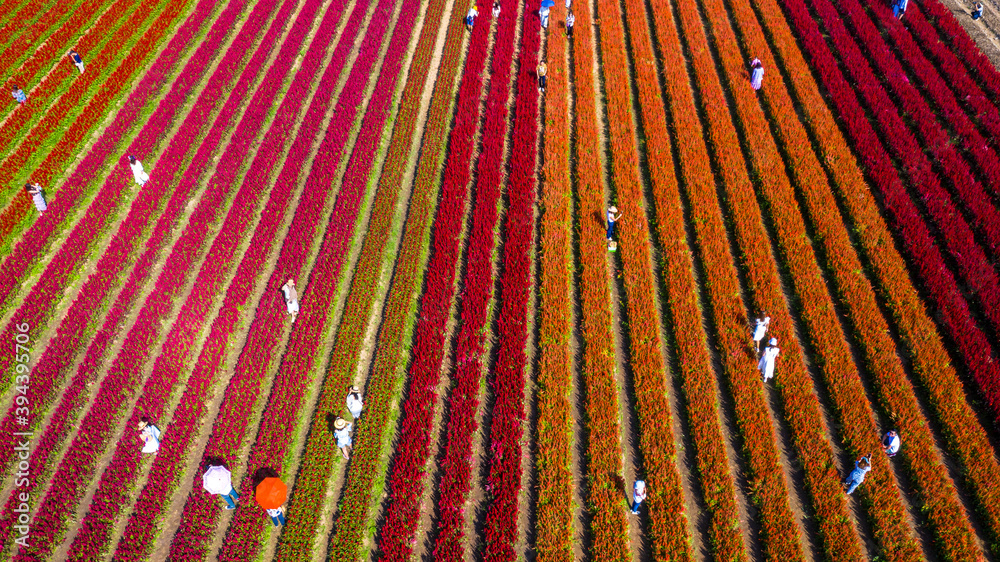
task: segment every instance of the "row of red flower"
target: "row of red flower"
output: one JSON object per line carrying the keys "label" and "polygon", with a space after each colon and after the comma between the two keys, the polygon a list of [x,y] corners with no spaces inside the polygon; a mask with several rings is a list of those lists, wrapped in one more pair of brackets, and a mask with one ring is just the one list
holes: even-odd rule
{"label": "row of red flower", "polygon": [[[304,311],[293,330],[249,457],[247,474],[282,462],[289,453],[290,437],[298,421],[313,417],[299,415],[298,409],[315,363],[335,300],[344,262],[350,252],[350,244],[382,134],[420,4],[420,0],[407,0],[401,8],[395,29],[391,24],[396,0],[382,0],[374,9],[372,19],[385,25],[370,25],[340,97],[335,114],[322,145],[305,189],[327,189],[335,183],[337,166],[374,67],[378,62],[384,35],[391,31],[391,39],[364,117],[325,235],[302,305]],[[264,520],[258,508],[248,502],[236,511],[218,560],[238,562],[255,557],[260,549]],[[311,428],[317,432],[327,431],[327,423]],[[326,449],[327,454],[335,455],[339,452],[335,445]],[[244,479],[243,490],[253,493],[248,479]],[[295,518],[298,511],[293,506],[288,517]],[[314,544],[310,535],[305,546]]]}
{"label": "row of red flower", "polygon": [[[916,18],[924,18],[922,11],[926,11],[926,17],[938,31],[938,40],[942,40],[948,44],[959,60],[964,61],[969,71],[974,74],[977,81],[993,99],[1000,99],[1000,72],[961,26],[951,11],[939,1],[930,1],[917,4],[908,8],[907,20],[911,19],[911,14],[916,14]],[[913,9],[912,13],[909,8]]]}
{"label": "row of red flower", "polygon": [[[932,163],[925,157],[918,142],[907,129],[894,105],[868,65],[859,47],[851,39],[833,6],[820,3],[815,8],[822,18],[833,18],[834,21],[824,21],[829,33],[829,39],[837,48],[842,64],[851,77],[857,93],[866,101],[878,124],[888,147],[904,163],[911,180],[911,187],[926,207],[931,220],[938,230],[938,237],[948,250],[960,274],[981,305],[980,309],[995,328],[1000,327],[1000,281],[987,255],[977,243],[969,226],[962,218],[932,167]],[[996,210],[981,192],[976,192],[972,185],[961,184],[961,177],[969,179],[966,174],[948,174],[958,193],[973,210],[977,225],[984,229],[1000,228],[1000,218],[996,218]],[[925,136],[931,151],[940,154],[953,149],[945,136]],[[917,126],[928,128],[933,127],[935,122],[928,109],[923,113],[914,114]],[[902,108],[910,112],[918,112],[918,104],[907,103]],[[876,46],[866,44],[865,51],[878,50]],[[878,152],[877,146],[865,147],[865,151]],[[903,79],[897,78],[889,83],[898,83]]]}
{"label": "row of red flower", "polygon": [[[311,421],[312,427],[323,427],[330,412],[336,412],[343,407],[344,391],[356,372],[359,348],[365,335],[382,268],[382,261],[401,188],[402,178],[415,129],[424,82],[427,78],[438,28],[433,25],[424,25],[409,69],[383,171],[376,190],[372,213],[367,225],[363,246],[355,267],[351,287],[337,333],[327,373]],[[300,559],[312,551],[323,504],[335,462],[340,456],[329,431],[316,430],[309,433],[296,479],[289,517],[276,556],[278,560]],[[353,150],[345,176],[344,184],[367,183],[375,157],[376,137],[391,110],[392,96],[387,94],[369,103],[358,143],[361,148]],[[425,23],[439,21],[445,2],[438,0],[426,6],[423,17]],[[380,81],[396,81],[398,73],[381,72]],[[406,52],[390,47],[393,62]],[[416,19],[415,14],[403,12],[399,18]],[[367,410],[372,409],[372,396],[365,397]],[[375,128],[368,120],[376,118],[380,124]],[[404,64],[401,59],[391,64]],[[377,85],[378,92],[384,87]]]}
{"label": "row of red flower", "polygon": [[[58,230],[67,217],[73,216],[74,204],[90,192],[91,181],[106,174],[102,170],[109,155],[121,153],[114,148],[127,133],[138,116],[146,112],[145,105],[172,76],[169,72],[161,74],[147,72],[143,80],[119,111],[115,121],[103,134],[71,178],[58,188],[58,203],[52,201],[45,215],[36,221],[24,219],[35,216],[28,198],[17,197],[0,214],[0,236],[13,240],[24,228],[37,222],[43,225],[22,238],[1,267],[15,278],[22,277],[42,250],[53,242],[52,233]],[[62,119],[68,110],[83,106],[80,90],[70,89],[77,94],[63,96],[59,103],[75,104],[47,114],[43,121],[52,120],[50,131],[66,131],[42,162],[33,161],[30,142],[40,146],[41,137],[30,136],[9,158],[18,159],[22,172],[30,164],[32,178],[48,187],[64,173],[77,156],[82,144],[105,118],[108,110],[132,85],[138,72],[146,68],[147,56],[158,51],[159,42],[174,29],[174,19],[186,12],[188,2],[170,3],[160,16],[134,44],[122,49],[120,54],[124,59],[103,82],[103,86],[89,98],[89,103],[68,122]],[[178,48],[169,57],[181,57],[190,44],[176,41],[176,33],[170,44]],[[0,301],[9,306],[9,288],[1,288]],[[191,14],[188,19],[199,19],[204,16]],[[136,51],[146,56],[127,56]]]}
{"label": "row of red flower", "polygon": [[[868,169],[874,185],[885,199],[884,207],[897,234],[902,238],[904,247],[918,269],[926,289],[939,311],[949,334],[956,341],[959,350],[992,409],[1000,417],[1000,370],[992,360],[988,340],[973,319],[958,287],[918,210],[908,196],[887,155],[883,149],[848,83],[837,71],[836,64],[804,6],[789,3],[788,12],[800,36],[811,37],[804,45],[826,88],[834,93],[832,99],[849,134],[857,146],[866,147],[858,152]],[[951,248],[956,262],[965,264],[977,246]],[[917,171],[907,167],[919,188],[926,189],[931,178],[926,174],[915,175]],[[941,232],[947,236],[960,235],[960,231]],[[952,214],[952,222],[960,223],[956,228],[965,225]],[[879,115],[890,120],[896,114],[886,115]]]}
{"label": "row of red flower", "polygon": [[[488,47],[492,16],[488,10],[478,17],[471,32],[465,69],[459,90],[455,118],[448,147],[448,156],[442,182],[439,213],[435,225],[430,259],[426,269],[435,273],[426,280],[424,293],[421,299],[415,333],[406,399],[402,406],[402,420],[397,439],[403,444],[397,451],[389,478],[387,505],[379,545],[380,553],[388,560],[402,560],[410,555],[425,483],[424,466],[429,455],[432,421],[438,398],[435,392],[440,376],[445,346],[445,329],[454,292],[454,284],[459,257],[462,226],[468,194],[470,163],[480,120],[479,102],[483,83],[482,72],[489,54]],[[492,111],[500,111],[503,106],[497,107],[494,98]],[[503,38],[513,42],[513,32]],[[416,189],[426,187],[418,183]]]}
{"label": "row of red flower", "polygon": [[[108,81],[116,66],[129,58],[134,42],[145,30],[158,26],[166,27],[161,34],[173,27],[174,20],[187,8],[187,1],[169,10],[169,3],[159,4],[157,0],[146,0],[136,9],[125,0],[120,0],[96,23],[107,27],[108,33],[93,33],[84,37],[79,48],[92,55],[90,59],[92,71],[81,75],[70,63],[56,65],[40,84],[30,91],[27,101],[0,124],[0,152],[5,156],[0,163],[0,184],[13,191],[25,178],[48,183],[54,175],[47,167],[35,168],[40,161],[46,144],[51,144],[51,139],[68,129],[68,117],[79,111],[85,96],[92,86],[100,83],[102,88],[120,91],[128,87],[128,81]],[[150,13],[159,17],[165,9],[168,18],[150,17]],[[132,57],[144,62],[145,57]]]}
{"label": "row of red flower", "polygon": [[[157,168],[158,179],[140,191],[127,217],[110,243],[60,325],[56,335],[37,362],[32,373],[35,410],[37,416],[49,405],[69,368],[86,342],[86,335],[117,280],[128,269],[122,266],[133,261],[136,266],[118,297],[116,306],[104,317],[103,342],[113,340],[136,296],[146,282],[156,256],[186,201],[190,190],[172,190],[169,179],[182,161],[204,123],[204,118],[192,117],[185,120]],[[133,145],[152,148],[152,144],[171,127],[174,116],[183,106],[190,88],[198,82],[214,57],[232,22],[238,17],[246,3],[236,1],[224,15],[200,49],[196,52]],[[70,280],[79,248],[91,242],[82,238],[95,234],[82,226],[73,233],[74,244],[67,243],[46,269],[45,291],[34,290],[18,312],[23,317],[44,319]],[[206,92],[195,107],[196,116],[206,112],[214,105],[219,94],[231,87],[242,51],[238,51],[225,61],[230,65],[211,77]],[[133,257],[151,218],[159,213],[160,204],[167,194],[171,194],[171,202],[161,216],[144,252],[138,260]],[[262,12],[248,22],[247,32],[237,41],[236,45],[247,49],[253,43],[269,12]],[[130,181],[129,174],[122,165],[115,175],[105,182],[104,192],[121,191]],[[8,467],[14,452],[6,445],[0,445],[4,467]],[[203,17],[189,23],[201,23],[211,10],[211,3],[205,1],[199,12]],[[15,427],[12,409],[3,420],[3,427]],[[107,211],[106,206],[98,204],[88,212],[88,216]],[[101,356],[91,354],[91,362],[99,365]],[[196,26],[185,31],[196,32]]]}
{"label": "row of red flower", "polygon": [[[456,562],[464,559],[462,543],[466,524],[465,505],[471,483],[474,436],[479,427],[477,417],[478,397],[484,375],[483,360],[495,280],[493,269],[501,183],[505,165],[504,146],[508,131],[509,111],[507,105],[511,92],[512,65],[517,37],[518,9],[509,5],[509,11],[497,19],[489,88],[486,100],[486,111],[476,164],[473,210],[466,248],[464,279],[459,280],[462,290],[458,298],[460,320],[455,337],[451,393],[447,397],[446,436],[439,462],[437,535],[433,551],[434,559]],[[425,455],[415,461],[418,466],[428,462]],[[407,523],[415,530],[415,518]],[[510,231],[502,234],[509,243]],[[524,27],[533,23],[529,18]]]}
{"label": "row of red flower", "polygon": [[[45,8],[56,3],[49,0],[12,0],[11,2],[5,3],[5,11],[0,17],[0,21],[4,22],[0,30],[0,47],[7,48],[8,43],[18,40],[24,32],[31,30],[30,26],[26,26],[24,22],[30,22],[44,12]],[[60,7],[64,10],[71,8],[68,4]],[[21,42],[26,43],[30,40],[23,38]]]}
{"label": "row of red flower", "polygon": [[[349,465],[335,522],[336,531],[330,539],[329,559],[341,561],[356,561],[369,526],[369,512],[384,471],[382,456],[390,417],[397,402],[398,375],[406,358],[404,348],[410,340],[409,327],[413,319],[414,295],[423,276],[428,233],[438,195],[438,180],[452,114],[455,84],[463,54],[461,47],[465,33],[464,13],[454,9],[448,29],[428,114],[402,242],[396,258],[392,284],[384,306],[378,342],[365,393],[364,423],[355,428],[354,451]],[[391,154],[385,165],[389,172],[380,180],[379,191],[402,180],[410,144],[408,136],[400,140],[398,163],[393,163]],[[410,93],[410,105],[403,103],[400,111],[408,111],[412,129],[423,88],[422,84]],[[344,353],[356,353],[356,348],[347,347],[333,354],[333,362]],[[433,56],[428,43],[422,35],[423,57]],[[481,57],[477,68],[468,71],[471,77],[482,71],[485,58]],[[284,560],[297,559],[292,552],[282,550],[278,553]],[[423,61],[421,67],[426,76],[429,61]],[[353,368],[342,375],[344,382],[353,372]],[[473,36],[484,41],[485,34]],[[435,21],[428,15],[427,23]],[[361,330],[368,328],[365,321]]]}
{"label": "row of red flower", "polygon": [[499,349],[493,371],[493,389],[494,403],[487,456],[489,460],[489,470],[485,487],[488,497],[482,541],[484,545],[483,559],[514,561],[517,557],[513,548],[518,538],[519,498],[522,486],[521,474],[523,425],[525,421],[524,391],[527,364],[526,347],[528,343],[528,308],[532,282],[532,255],[536,193],[535,171],[538,155],[539,96],[533,76],[539,57],[541,29],[529,20],[524,24],[519,54],[514,126],[510,155],[510,178],[508,186],[508,204],[500,293],[498,328]]}
{"label": "row of red flower", "polygon": [[[172,313],[174,300],[186,284],[193,263],[200,253],[230,190],[208,190],[167,260],[151,294],[147,298],[132,329],[125,338],[120,351],[111,364],[73,443],[64,455],[40,510],[33,531],[38,534],[31,551],[21,551],[28,557],[52,548],[66,521],[62,514],[73,508],[86,488],[85,476],[95,469],[96,461],[114,433],[114,428],[142,379],[143,367],[159,338],[159,325]],[[235,94],[221,110],[220,117],[188,167],[192,173],[184,177],[178,190],[188,192],[198,181],[200,173],[209,164],[222,135],[240,113],[240,108],[285,22],[279,18],[248,66],[251,70],[232,90]],[[231,145],[221,157],[219,169],[209,182],[215,185],[232,185],[246,153],[242,144],[237,147]],[[257,106],[246,108],[234,134],[235,139],[253,139],[269,109],[258,101]],[[89,350],[74,382],[78,386],[93,371],[100,371],[99,363],[110,336],[103,330]],[[67,393],[55,416],[65,419],[71,396],[76,403],[74,410],[80,406],[76,393]],[[160,384],[170,389],[170,382],[163,383],[166,372],[156,372],[146,384],[153,390]],[[51,424],[43,441],[57,442],[56,433],[66,434],[66,428]],[[189,146],[177,147],[177,154],[167,153],[164,160],[168,167],[182,156]],[[36,448],[35,457],[43,450],[50,455],[50,444]],[[185,346],[194,344],[190,338],[179,343]],[[155,416],[158,410],[151,407],[149,412]],[[77,470],[76,477],[66,475]],[[285,8],[289,13],[294,5]],[[194,113],[190,119],[199,119]],[[124,305],[120,300],[117,309]]]}
{"label": "row of red flower", "polygon": [[[18,14],[19,26],[9,26],[0,31],[0,75],[9,76],[12,83],[20,86],[31,96],[31,91],[42,76],[39,71],[52,69],[53,64],[67,64],[65,56],[70,47],[88,52],[94,47],[93,38],[85,37],[77,42],[80,35],[90,28],[90,24],[95,24],[96,29],[108,30],[107,36],[114,29],[116,21],[129,12],[118,7],[114,6],[111,0],[86,0],[75,5],[71,2],[56,2],[31,22],[32,14]],[[19,27],[20,37],[11,45],[6,45],[8,27]],[[11,98],[7,103],[2,116],[18,107]],[[41,9],[40,2],[29,5],[32,9]]]}
{"label": "row of red flower", "polygon": [[[875,66],[874,71],[888,78],[886,86],[895,93],[901,109],[912,117],[913,123],[946,179],[951,181],[952,191],[970,215],[971,229],[980,231],[985,243],[985,255],[978,246],[972,254],[967,247],[975,243],[971,236],[953,233],[962,239],[960,245],[963,258],[971,261],[982,260],[984,266],[961,266],[972,270],[971,276],[978,280],[971,285],[979,290],[978,297],[995,327],[1000,327],[1000,311],[992,311],[1000,302],[1000,283],[991,267],[990,256],[995,258],[1000,250],[1000,212],[996,209],[980,183],[972,176],[969,167],[959,154],[947,132],[939,124],[927,101],[922,98],[904,72],[900,64],[858,2],[836,3],[842,18],[852,25],[858,37],[856,48],[850,46],[856,43],[845,33],[835,33],[830,36],[848,61],[859,61],[854,53],[866,53]],[[957,106],[954,96],[911,41],[898,45],[903,60],[913,68],[916,80],[922,83],[931,103],[953,130],[993,185],[999,185],[995,178],[999,168],[997,154],[986,146],[986,142]],[[909,37],[884,6],[879,6],[873,11],[884,20],[893,20],[886,26],[889,36],[896,41]],[[888,98],[862,90],[863,97],[874,107],[887,107]],[[873,77],[870,67],[849,64],[854,78]],[[921,192],[925,199],[932,198],[946,201],[944,192],[929,191]],[[896,137],[894,141],[906,152],[915,146],[915,142],[905,143]],[[937,213],[951,214],[949,206]],[[890,130],[895,133],[900,130],[890,124]]]}
{"label": "row of red flower", "polygon": [[[199,289],[188,298],[153,368],[154,372],[133,417],[143,412],[162,420],[171,387],[190,360],[191,344],[206,322],[214,301],[211,296],[222,291],[227,273],[237,250],[253,225],[254,211],[267,192],[271,195],[228,293],[224,307],[213,327],[213,332],[185,386],[185,394],[175,409],[176,417],[168,424],[163,448],[156,457],[148,479],[126,528],[126,540],[121,542],[116,557],[136,559],[146,555],[155,541],[155,522],[165,506],[164,501],[179,479],[188,443],[197,429],[206,404],[205,396],[214,383],[218,365],[237,318],[232,308],[245,304],[262,270],[294,190],[269,190],[269,178],[280,156],[325,53],[325,44],[316,43],[306,56],[256,155],[240,192],[208,254],[214,258],[204,263],[194,284]],[[130,487],[120,485],[138,478],[140,463],[133,441],[123,441],[119,445],[94,497],[95,503],[106,508],[89,510],[82,524],[83,528],[70,551],[75,557],[84,559],[105,546],[119,509],[129,503]],[[251,105],[267,108],[266,89],[279,83],[285,77],[276,72],[265,81]],[[306,5],[291,32],[297,39],[304,36],[312,22]],[[293,40],[284,44],[277,61],[293,61],[301,42]],[[318,33],[320,37],[331,37],[339,15],[331,10]],[[305,158],[301,146],[298,155],[286,164],[296,176]],[[307,137],[310,142],[315,134],[315,127]],[[222,177],[215,181],[231,181],[236,179]]]}

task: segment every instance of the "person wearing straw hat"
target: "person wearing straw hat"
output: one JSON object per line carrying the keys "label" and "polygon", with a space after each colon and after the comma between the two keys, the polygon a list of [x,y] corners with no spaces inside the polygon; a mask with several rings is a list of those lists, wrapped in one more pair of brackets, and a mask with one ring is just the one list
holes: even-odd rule
{"label": "person wearing straw hat", "polygon": [[474,24],[475,19],[478,15],[478,7],[475,5],[473,5],[468,12],[465,21],[465,22],[470,31]]}
{"label": "person wearing straw hat", "polygon": [[633,503],[631,507],[631,514],[638,514],[640,504],[647,498],[647,492],[645,482],[642,480],[638,480],[634,483],[633,494]]}
{"label": "person wearing straw hat", "polygon": [[286,303],[287,312],[292,318],[292,322],[296,322],[295,321],[299,312],[299,304],[297,298],[297,293],[295,283],[293,279],[288,279],[285,284],[281,287]]}
{"label": "person wearing straw hat", "polygon": [[140,438],[144,444],[141,453],[155,453],[159,450],[161,432],[147,417],[143,417],[136,428],[140,433]]}
{"label": "person wearing straw hat", "polygon": [[615,230],[615,223],[622,218],[622,215],[615,206],[610,206],[607,211],[607,240],[612,242]]}
{"label": "person wearing straw hat", "polygon": [[901,445],[901,440],[898,434],[895,430],[889,430],[882,440],[883,449],[887,456],[891,458],[897,454]]}
{"label": "person wearing straw hat", "polygon": [[766,334],[770,322],[770,318],[765,311],[761,311],[758,317],[755,321],[755,325],[753,333],[753,339],[755,352],[757,357],[760,358],[761,348],[760,343]]}
{"label": "person wearing straw hat", "polygon": [[141,186],[145,184],[149,179],[149,175],[144,170],[142,162],[137,159],[134,155],[129,155],[128,158],[133,175],[135,183]]}
{"label": "person wearing straw hat", "polygon": [[338,446],[345,458],[349,460],[352,449],[352,440],[351,431],[353,427],[353,423],[349,423],[345,419],[338,417],[334,423],[334,433]]}
{"label": "person wearing straw hat", "polygon": [[346,397],[346,406],[351,415],[355,420],[359,418],[362,412],[364,405],[360,390],[355,386],[351,386]]}
{"label": "person wearing straw hat", "polygon": [[871,466],[869,456],[865,456],[855,462],[855,467],[843,482],[843,484],[846,488],[846,494],[851,495],[856,488],[863,482],[867,473],[871,470]]}
{"label": "person wearing straw hat", "polygon": [[777,346],[778,342],[777,338],[772,337],[769,341],[758,363],[758,367],[763,376],[763,383],[773,378],[776,360],[781,350]]}
{"label": "person wearing straw hat", "polygon": [[203,475],[203,488],[211,494],[222,496],[226,503],[225,510],[234,510],[239,499],[240,495],[232,485],[231,475],[230,471],[221,465],[210,465],[206,469]]}

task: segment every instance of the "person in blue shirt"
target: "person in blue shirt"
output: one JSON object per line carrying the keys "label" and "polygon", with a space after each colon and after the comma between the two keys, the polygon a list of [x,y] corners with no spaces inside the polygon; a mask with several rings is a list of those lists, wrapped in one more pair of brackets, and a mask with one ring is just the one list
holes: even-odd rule
{"label": "person in blue shirt", "polygon": [[70,57],[73,62],[78,69],[81,74],[84,73],[84,64],[82,58],[75,50],[70,50]]}
{"label": "person in blue shirt", "polygon": [[23,104],[27,99],[26,95],[22,89],[17,85],[12,85],[12,96],[19,104]]}
{"label": "person in blue shirt", "polygon": [[869,457],[865,456],[855,462],[855,467],[842,484],[847,488],[846,493],[849,495],[863,482],[867,473],[871,468]]}

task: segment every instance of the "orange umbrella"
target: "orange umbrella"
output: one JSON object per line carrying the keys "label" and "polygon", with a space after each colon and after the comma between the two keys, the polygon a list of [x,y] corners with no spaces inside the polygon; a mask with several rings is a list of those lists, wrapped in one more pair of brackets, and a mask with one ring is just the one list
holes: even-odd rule
{"label": "orange umbrella", "polygon": [[276,509],[283,505],[287,498],[287,485],[278,478],[274,477],[267,477],[256,488],[255,498],[260,506],[265,509]]}

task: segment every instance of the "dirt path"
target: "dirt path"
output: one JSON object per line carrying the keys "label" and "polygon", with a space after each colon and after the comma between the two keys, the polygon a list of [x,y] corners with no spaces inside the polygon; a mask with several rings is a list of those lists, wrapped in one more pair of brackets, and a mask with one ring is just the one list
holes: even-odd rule
{"label": "dirt path", "polygon": [[984,16],[978,20],[973,20],[971,17],[976,1],[967,2],[962,0],[940,0],[943,5],[952,13],[955,18],[977,44],[982,51],[999,70],[1000,68],[1000,0],[975,0],[982,3],[984,7]]}

